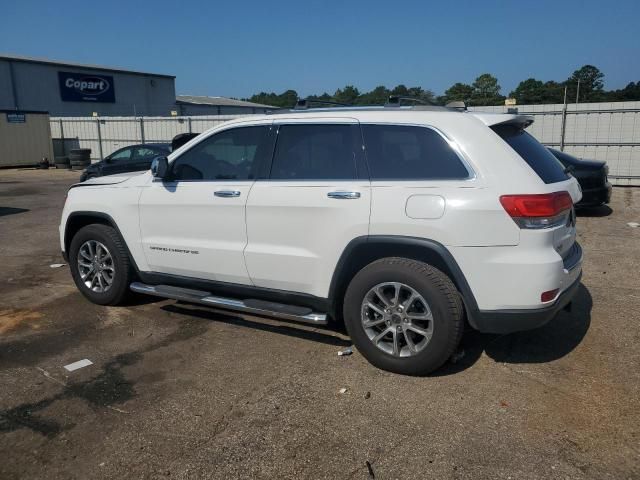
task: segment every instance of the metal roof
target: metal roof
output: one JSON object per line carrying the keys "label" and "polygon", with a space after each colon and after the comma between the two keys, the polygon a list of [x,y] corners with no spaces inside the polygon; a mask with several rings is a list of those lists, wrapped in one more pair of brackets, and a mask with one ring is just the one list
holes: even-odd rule
{"label": "metal roof", "polygon": [[224,97],[214,96],[212,96],[177,95],[176,99],[177,103],[200,105],[222,106],[241,107],[263,108],[274,109],[278,109],[279,107],[240,100]]}
{"label": "metal roof", "polygon": [[5,54],[0,53],[0,60],[5,60],[14,62],[18,62],[42,64],[87,69],[139,75],[170,78],[174,79],[176,77],[172,75],[143,72],[120,68],[70,62],[58,61],[49,59]]}

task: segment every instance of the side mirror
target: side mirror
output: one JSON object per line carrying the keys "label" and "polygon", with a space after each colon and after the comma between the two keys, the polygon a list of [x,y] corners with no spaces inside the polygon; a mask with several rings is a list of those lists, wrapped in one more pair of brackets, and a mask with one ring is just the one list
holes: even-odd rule
{"label": "side mirror", "polygon": [[167,176],[168,170],[168,161],[167,157],[163,156],[158,156],[153,159],[151,166],[151,170],[152,174],[155,179],[163,179]]}

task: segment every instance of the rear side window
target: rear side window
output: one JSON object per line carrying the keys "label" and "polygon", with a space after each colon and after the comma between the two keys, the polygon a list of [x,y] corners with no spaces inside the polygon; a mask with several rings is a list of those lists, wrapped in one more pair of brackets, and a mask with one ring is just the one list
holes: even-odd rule
{"label": "rear side window", "polygon": [[492,128],[500,137],[516,151],[546,184],[561,182],[568,179],[563,166],[555,156],[550,152],[532,136],[521,128],[511,125],[499,125]]}
{"label": "rear side window", "polygon": [[470,176],[468,171],[457,154],[440,134],[432,129],[424,127],[395,125],[363,125],[362,129],[366,148],[366,154],[372,180],[423,180],[446,179],[465,179]]}
{"label": "rear side window", "polygon": [[357,143],[358,133],[357,125],[301,124],[298,125],[283,125],[279,128],[275,154],[272,165],[270,178],[282,180],[325,180],[329,179],[338,180],[344,179],[349,180],[357,178],[356,169],[356,149],[361,146],[361,141]]}

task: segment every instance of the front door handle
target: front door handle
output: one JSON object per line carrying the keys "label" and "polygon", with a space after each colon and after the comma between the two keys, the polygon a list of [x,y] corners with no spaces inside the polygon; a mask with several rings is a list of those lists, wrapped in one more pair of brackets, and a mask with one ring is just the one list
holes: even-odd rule
{"label": "front door handle", "polygon": [[330,192],[326,195],[330,198],[337,199],[357,199],[361,196],[360,192],[354,191],[336,191],[334,192]]}
{"label": "front door handle", "polygon": [[241,194],[241,192],[236,190],[222,190],[220,191],[215,191],[214,194],[215,196],[220,197],[228,198],[235,197],[239,197]]}

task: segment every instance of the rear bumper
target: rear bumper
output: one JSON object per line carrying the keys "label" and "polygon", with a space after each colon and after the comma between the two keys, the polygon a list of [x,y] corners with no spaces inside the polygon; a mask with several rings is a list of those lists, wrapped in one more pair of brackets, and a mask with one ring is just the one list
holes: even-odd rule
{"label": "rear bumper", "polygon": [[581,247],[576,241],[570,252],[563,260],[563,277],[560,283],[561,293],[552,304],[537,308],[526,309],[477,310],[469,315],[469,321],[473,327],[482,332],[503,334],[534,329],[542,326],[554,318],[558,311],[570,303],[578,289],[582,275],[582,268],[583,252]]}
{"label": "rear bumper", "polygon": [[477,330],[486,333],[506,334],[518,331],[523,331],[538,328],[544,325],[554,318],[558,311],[570,303],[577,292],[582,275],[581,271],[576,280],[568,288],[563,291],[552,305],[537,309],[522,309],[486,311],[477,311],[474,315],[473,321]]}
{"label": "rear bumper", "polygon": [[612,187],[611,183],[607,182],[601,187],[583,190],[583,195],[581,201],[577,203],[576,207],[582,207],[599,206],[605,204],[609,204],[612,192]]}

